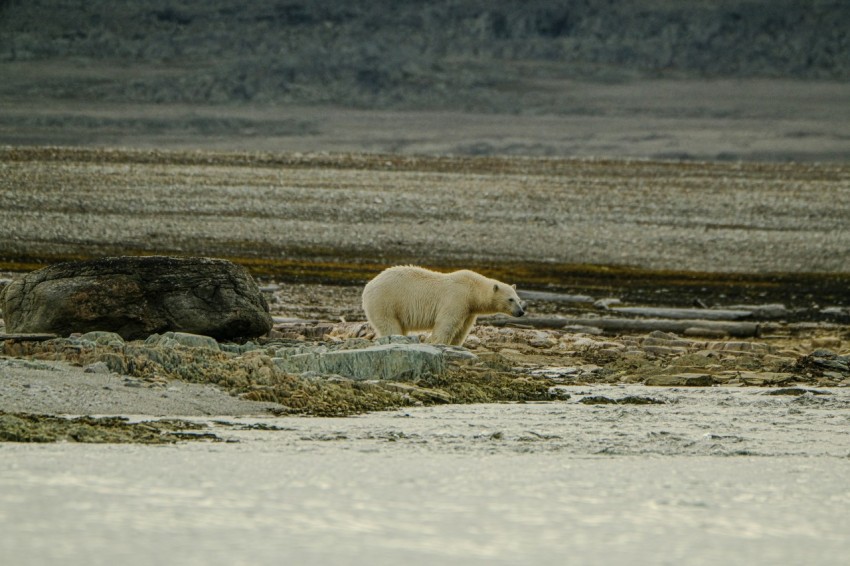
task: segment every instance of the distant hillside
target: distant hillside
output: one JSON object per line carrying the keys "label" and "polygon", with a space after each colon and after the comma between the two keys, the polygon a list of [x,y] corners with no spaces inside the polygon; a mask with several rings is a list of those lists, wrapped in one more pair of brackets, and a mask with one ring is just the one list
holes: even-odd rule
{"label": "distant hillside", "polygon": [[[682,77],[768,77],[850,80],[850,2],[839,0],[619,0],[532,0],[524,1],[462,0],[354,0],[251,0],[151,0],[0,0],[0,71],[21,74],[22,62],[40,66],[48,73],[0,89],[2,95],[157,102],[277,102],[326,103],[361,107],[474,108],[495,111],[513,111],[537,104],[542,112],[552,109],[545,97],[528,100],[527,92],[544,89],[548,79],[578,78],[607,81],[649,76]],[[59,68],[43,67],[50,62],[62,63]]]}

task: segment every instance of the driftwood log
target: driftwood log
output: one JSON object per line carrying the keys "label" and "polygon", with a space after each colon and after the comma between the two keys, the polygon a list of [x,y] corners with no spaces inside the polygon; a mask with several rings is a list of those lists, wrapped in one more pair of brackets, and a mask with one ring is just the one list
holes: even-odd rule
{"label": "driftwood log", "polygon": [[25,342],[44,341],[54,339],[60,337],[56,334],[48,333],[30,333],[10,334],[0,333],[0,341],[6,341],[6,340],[18,342]]}
{"label": "driftwood log", "polygon": [[540,291],[531,291],[521,290],[517,292],[521,299],[559,303],[593,303],[595,299],[586,295],[576,295],[564,294]]}
{"label": "driftwood log", "polygon": [[609,333],[662,331],[695,336],[715,336],[726,335],[738,337],[751,337],[758,336],[760,332],[760,325],[753,322],[721,321],[698,319],[682,319],[678,320],[664,319],[588,318],[539,317],[534,318],[494,317],[481,317],[478,323],[492,326],[501,327],[509,326],[548,329],[557,329],[574,326],[594,327]]}
{"label": "driftwood log", "polygon": [[679,319],[690,320],[738,320],[751,317],[754,313],[750,310],[726,309],[669,308],[651,307],[611,307],[610,311],[617,314],[639,316],[654,318]]}
{"label": "driftwood log", "polygon": [[721,309],[683,308],[661,307],[611,307],[610,311],[617,314],[655,318],[684,319],[713,320],[767,319],[775,319],[784,317],[790,314],[784,305],[755,305],[749,306],[744,305]]}

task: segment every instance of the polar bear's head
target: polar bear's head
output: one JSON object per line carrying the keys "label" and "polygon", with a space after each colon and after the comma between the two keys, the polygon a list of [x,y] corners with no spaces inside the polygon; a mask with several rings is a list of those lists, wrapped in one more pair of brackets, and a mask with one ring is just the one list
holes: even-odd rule
{"label": "polar bear's head", "polygon": [[501,283],[494,283],[493,288],[493,301],[494,311],[518,317],[525,315],[526,302],[521,301],[517,293],[515,285],[508,285]]}

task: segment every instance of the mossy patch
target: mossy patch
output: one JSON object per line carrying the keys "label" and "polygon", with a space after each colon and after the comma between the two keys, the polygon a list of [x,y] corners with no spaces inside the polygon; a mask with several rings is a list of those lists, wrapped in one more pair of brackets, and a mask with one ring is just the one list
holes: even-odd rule
{"label": "mossy patch", "polygon": [[276,402],[287,406],[291,413],[325,417],[343,417],[373,411],[389,410],[414,403],[411,399],[400,393],[391,391],[374,383],[353,381],[342,379],[307,379],[295,376],[284,376],[277,384],[270,386],[249,386],[249,391],[242,393],[241,397],[248,400]]}
{"label": "mossy patch", "polygon": [[86,416],[74,418],[24,413],[9,413],[0,411],[0,441],[7,442],[40,443],[54,442],[107,443],[168,444],[183,440],[204,440],[221,441],[215,434],[203,432],[205,425],[174,419],[167,419],[132,423],[121,417],[104,417],[98,418]]}
{"label": "mossy patch", "polygon": [[498,372],[476,372],[469,369],[455,368],[441,375],[432,375],[402,386],[393,382],[357,381],[342,379],[310,379],[297,376],[288,376],[275,385],[254,387],[251,391],[241,394],[244,399],[276,402],[288,406],[293,413],[327,417],[348,416],[365,412],[395,409],[406,406],[427,406],[448,403],[464,404],[552,400],[549,391],[553,384],[552,380],[522,376]]}
{"label": "mossy patch", "polygon": [[417,385],[443,391],[450,395],[453,403],[484,403],[552,400],[548,390],[556,383],[550,379],[489,370],[480,371],[476,368],[459,367],[439,376],[433,376],[420,380]]}

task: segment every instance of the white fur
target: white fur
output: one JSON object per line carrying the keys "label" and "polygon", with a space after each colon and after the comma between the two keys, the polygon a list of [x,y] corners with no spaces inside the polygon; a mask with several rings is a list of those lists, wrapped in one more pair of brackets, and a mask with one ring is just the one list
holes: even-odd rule
{"label": "white fur", "polygon": [[456,345],[461,345],[473,326],[478,315],[503,313],[521,317],[524,313],[524,305],[519,298],[514,287],[468,270],[457,271],[445,274],[414,266],[395,266],[385,270],[365,285],[362,297],[364,310],[368,320],[379,336],[404,335],[411,331],[432,331],[429,342]]}

